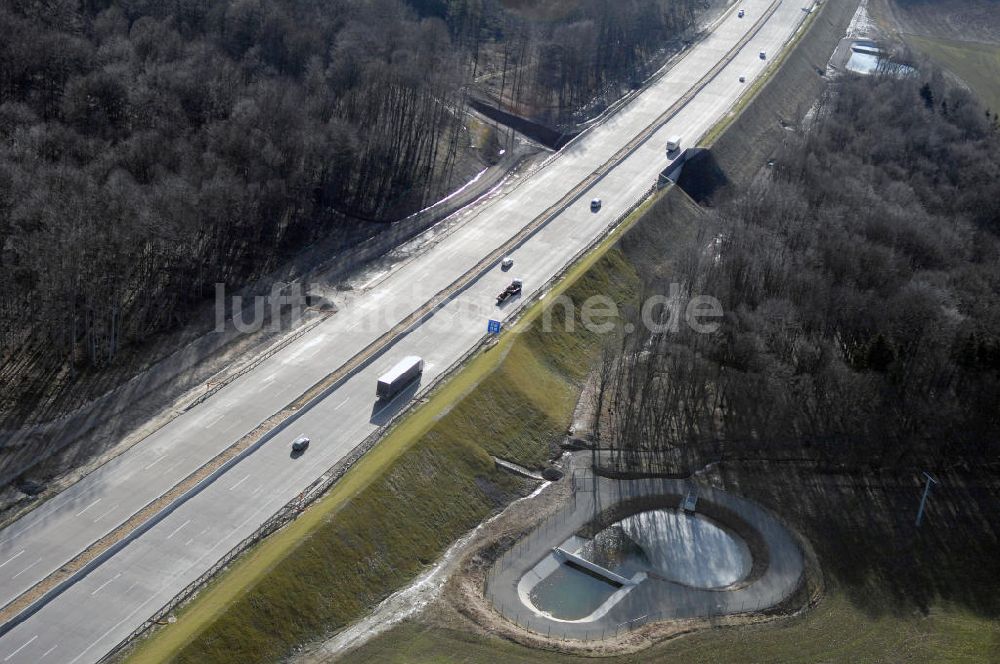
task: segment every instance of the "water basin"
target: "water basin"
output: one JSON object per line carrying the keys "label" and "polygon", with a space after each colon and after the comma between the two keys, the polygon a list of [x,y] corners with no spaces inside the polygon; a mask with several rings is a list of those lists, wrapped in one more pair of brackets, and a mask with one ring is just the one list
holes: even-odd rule
{"label": "water basin", "polygon": [[618,585],[569,564],[561,564],[551,573],[536,584],[531,590],[529,596],[533,605],[556,618],[567,620],[576,620],[587,617],[595,611],[619,589]]}
{"label": "water basin", "polygon": [[[662,509],[643,512],[627,517],[602,530],[591,540],[575,537],[563,544],[567,551],[633,582],[644,583],[657,579],[680,583],[696,588],[713,589],[724,588],[747,577],[753,567],[751,554],[744,540],[705,517],[673,509]],[[580,620],[606,611],[635,586],[631,583],[625,586],[550,554],[522,579],[525,595],[535,609],[561,620]]]}
{"label": "water basin", "polygon": [[717,588],[730,585],[746,577],[752,568],[752,559],[749,549],[743,540],[704,517],[670,509],[643,512],[629,517],[615,524],[624,535],[631,549],[642,553],[630,555],[623,565],[629,567],[645,567],[646,571],[669,580],[700,588]]}

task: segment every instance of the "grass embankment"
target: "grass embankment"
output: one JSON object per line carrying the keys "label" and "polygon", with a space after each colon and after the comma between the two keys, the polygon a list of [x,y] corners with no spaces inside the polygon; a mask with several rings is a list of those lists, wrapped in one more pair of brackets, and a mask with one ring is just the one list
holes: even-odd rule
{"label": "grass embankment", "polygon": [[937,38],[905,34],[904,39],[913,48],[925,54],[938,64],[964,81],[991,111],[1000,113],[1000,45]]}
{"label": "grass embankment", "polygon": [[[161,629],[128,655],[131,662],[263,662],[279,660],[298,645],[333,632],[355,620],[434,561],[450,543],[527,489],[522,481],[496,469],[491,454],[536,468],[551,457],[571,418],[582,379],[598,343],[578,322],[573,333],[564,331],[564,310],[556,306],[551,332],[541,330],[542,304],[535,304],[496,346],[481,353],[395,428],[339,481],[332,491],[281,532],[262,542],[178,613],[176,623]],[[577,302],[599,292],[621,301],[630,300],[637,288],[637,275],[616,244],[631,219],[575,267],[545,301],[564,291]]]}

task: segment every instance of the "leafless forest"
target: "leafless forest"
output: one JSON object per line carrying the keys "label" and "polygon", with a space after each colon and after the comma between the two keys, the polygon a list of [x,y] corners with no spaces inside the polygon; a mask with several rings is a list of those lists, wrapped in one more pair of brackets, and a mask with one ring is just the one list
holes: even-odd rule
{"label": "leafless forest", "polygon": [[[713,460],[738,457],[776,459],[809,457],[827,469],[994,462],[1000,453],[1000,305],[1000,136],[996,120],[963,90],[949,89],[939,78],[926,81],[882,76],[842,80],[806,133],[788,144],[772,169],[751,188],[720,204],[711,214],[719,235],[690,259],[683,275],[688,291],[719,297],[726,313],[716,334],[698,334],[681,324],[677,333],[650,334],[643,325],[609,344],[600,368],[605,434],[623,468],[651,467],[677,473]],[[651,291],[664,292],[665,284],[650,284]]]}
{"label": "leafless forest", "polygon": [[449,19],[457,40],[471,56],[472,78],[478,83],[477,91],[506,109],[565,128],[601,109],[650,74],[663,58],[694,26],[698,11],[712,3],[694,0],[614,0],[560,0],[541,2],[518,0],[415,0],[415,4]]}
{"label": "leafless forest", "polygon": [[481,78],[524,105],[574,107],[627,81],[694,17],[695,0],[643,0],[540,3],[493,0],[308,0],[6,0],[0,6],[0,292],[0,426],[17,426],[11,414],[46,401],[50,417],[81,377],[113,367],[125,348],[138,349],[162,332],[179,328],[212,294],[216,281],[237,287],[270,272],[286,258],[316,240],[342,236],[344,244],[368,236],[459,184],[452,173],[470,143],[463,110],[469,90]]}

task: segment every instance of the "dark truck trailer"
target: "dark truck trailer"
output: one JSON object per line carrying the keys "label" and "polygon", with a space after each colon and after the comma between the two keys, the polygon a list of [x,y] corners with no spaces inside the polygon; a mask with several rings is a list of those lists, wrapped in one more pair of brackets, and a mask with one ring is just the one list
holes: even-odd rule
{"label": "dark truck trailer", "polygon": [[378,398],[384,400],[392,398],[413,381],[422,375],[423,361],[419,356],[406,356],[378,379],[376,393]]}
{"label": "dark truck trailer", "polygon": [[508,286],[497,296],[496,301],[497,305],[500,305],[508,299],[516,295],[519,295],[522,291],[522,279],[514,279],[509,286]]}

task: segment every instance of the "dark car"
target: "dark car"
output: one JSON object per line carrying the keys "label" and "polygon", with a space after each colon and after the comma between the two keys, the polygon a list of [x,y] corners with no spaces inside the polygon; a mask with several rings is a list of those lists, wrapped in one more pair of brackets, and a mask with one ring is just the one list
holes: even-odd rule
{"label": "dark car", "polygon": [[305,436],[298,436],[292,443],[292,448],[293,452],[302,452],[308,447],[310,443],[310,439]]}

